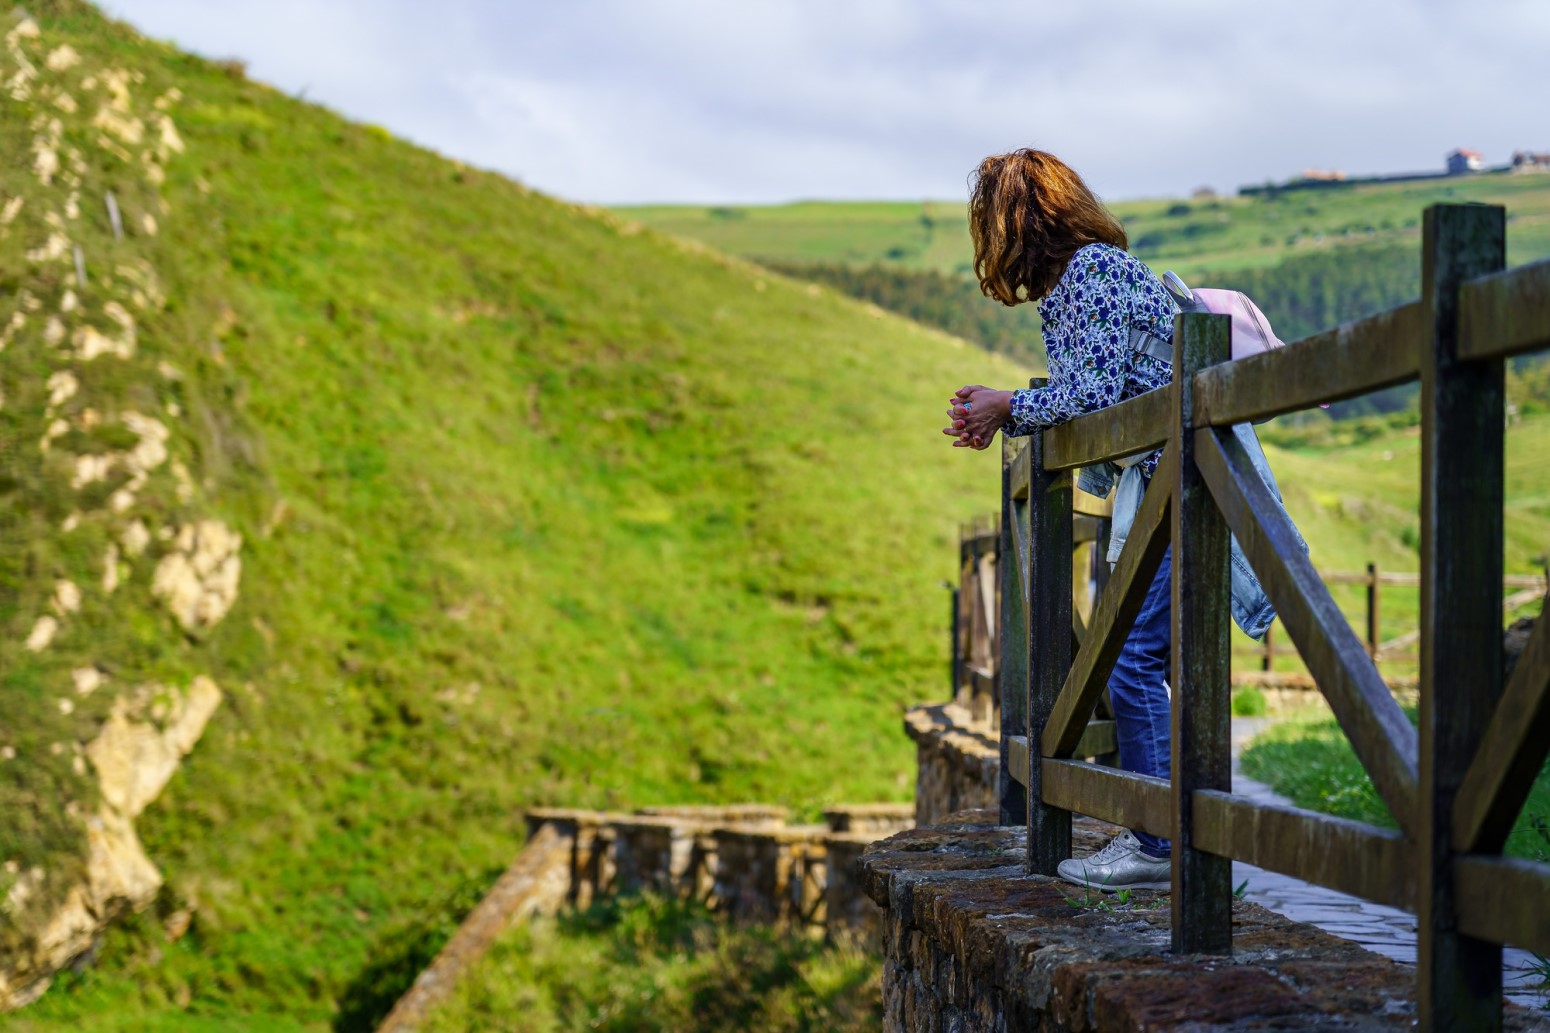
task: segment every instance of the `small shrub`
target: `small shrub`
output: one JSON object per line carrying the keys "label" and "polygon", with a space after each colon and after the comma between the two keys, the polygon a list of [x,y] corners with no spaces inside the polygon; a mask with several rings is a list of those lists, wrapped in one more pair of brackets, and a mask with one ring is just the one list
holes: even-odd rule
{"label": "small shrub", "polygon": [[1265,695],[1257,686],[1245,686],[1233,691],[1231,705],[1231,711],[1233,715],[1243,717],[1256,717],[1265,715],[1268,711],[1268,705]]}

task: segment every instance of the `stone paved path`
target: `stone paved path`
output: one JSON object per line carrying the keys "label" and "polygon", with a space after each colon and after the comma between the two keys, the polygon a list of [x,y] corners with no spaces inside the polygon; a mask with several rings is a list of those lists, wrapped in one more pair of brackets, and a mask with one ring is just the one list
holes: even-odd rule
{"label": "stone paved path", "polygon": [[[1411,914],[1240,862],[1233,862],[1233,886],[1247,882],[1245,897],[1292,919],[1312,924],[1407,965],[1416,962],[1416,920]],[[1550,1003],[1550,992],[1541,986],[1532,953],[1510,948],[1504,951],[1504,988],[1508,999],[1526,1007],[1541,1008]],[[1270,719],[1236,718],[1232,719],[1234,793],[1260,801],[1291,806],[1291,802],[1264,785],[1239,773],[1238,757],[1245,744],[1270,724]]]}

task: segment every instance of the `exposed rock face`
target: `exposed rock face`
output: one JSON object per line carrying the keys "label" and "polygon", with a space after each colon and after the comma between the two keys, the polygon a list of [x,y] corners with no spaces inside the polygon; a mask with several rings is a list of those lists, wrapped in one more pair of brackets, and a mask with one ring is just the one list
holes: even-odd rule
{"label": "exposed rock face", "polygon": [[[75,719],[32,744],[69,763],[56,778],[27,753],[28,706],[0,712],[0,758],[21,789],[7,798],[38,809],[45,835],[0,815],[8,839],[0,861],[0,1011],[25,1004],[44,991],[53,972],[89,948],[106,922],[154,897],[162,880],[137,838],[132,821],[161,791],[219,703],[220,691],[196,666],[174,676],[183,687],[106,688],[108,672],[136,670],[135,658],[98,631],[112,605],[143,606],[142,592],[127,599],[120,586],[150,577],[152,590],[186,631],[202,631],[224,618],[238,596],[241,538],[197,508],[201,496],[185,465],[192,435],[172,385],[183,375],[163,358],[155,318],[167,305],[146,239],[172,210],[163,192],[166,165],[185,148],[170,115],[181,96],[175,88],[152,96],[140,70],[109,65],[102,54],[80,53],[19,9],[0,15],[0,93],[8,125],[28,126],[31,144],[9,163],[0,203],[0,228],[15,279],[0,294],[0,351],[29,387],[1,400],[10,415],[0,453],[35,462],[50,490],[76,494],[62,522],[38,534],[52,535],[27,600],[8,630],[22,649],[35,654],[56,695],[43,704]],[[105,210],[114,235],[110,246],[92,224]],[[89,561],[79,538],[87,532],[97,540]]]}
{"label": "exposed rock face", "polygon": [[[211,678],[198,677],[185,692],[158,686],[143,686],[132,698],[116,700],[109,720],[85,751],[98,776],[102,802],[97,813],[86,819],[88,849],[84,880],[70,889],[63,903],[38,925],[33,950],[0,961],[0,1011],[29,1004],[47,989],[52,974],[88,949],[103,926],[122,912],[143,906],[154,897],[163,880],[143,849],[131,823],[168,783],[181,759],[192,749],[221,700],[221,692]],[[26,911],[46,874],[35,867],[19,877],[1,906],[12,915]]]}
{"label": "exposed rock face", "polygon": [[220,621],[235,602],[238,593],[241,537],[215,519],[182,526],[177,536],[174,549],[163,557],[156,569],[152,585],[152,593],[163,599],[183,627],[189,630],[205,628]]}

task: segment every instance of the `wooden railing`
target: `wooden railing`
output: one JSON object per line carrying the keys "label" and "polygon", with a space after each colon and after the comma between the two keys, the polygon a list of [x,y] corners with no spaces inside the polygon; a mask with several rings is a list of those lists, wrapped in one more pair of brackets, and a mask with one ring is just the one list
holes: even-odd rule
{"label": "wooden railing", "polygon": [[[1028,824],[1030,871],[1050,875],[1070,853],[1072,811],[1173,839],[1172,937],[1179,952],[1226,952],[1231,948],[1232,858],[1411,911],[1418,915],[1418,1007],[1423,1029],[1500,1029],[1502,943],[1550,953],[1550,866],[1502,857],[1503,844],[1550,749],[1550,621],[1541,620],[1507,684],[1502,675],[1504,359],[1550,345],[1550,261],[1504,272],[1505,212],[1496,206],[1459,205],[1428,208],[1424,222],[1422,300],[1255,357],[1230,362],[1230,320],[1192,313],[1175,319],[1173,384],[1005,445],[997,585],[977,584],[978,601],[954,607],[958,623],[987,620],[999,591],[993,683],[999,695],[1003,822]],[[1420,378],[1421,387],[1419,728],[1407,719],[1230,427]],[[1237,537],[1324,697],[1399,827],[1395,831],[1298,809],[1259,805],[1231,793],[1229,729],[1229,532]],[[1093,752],[1087,726],[1147,589],[1172,544],[1172,781],[1112,770],[1074,759]],[[1163,452],[1125,547],[1075,646],[1073,610],[1073,468],[1158,448]]]}
{"label": "wooden railing", "polygon": [[[1000,625],[999,592],[995,591],[1001,534],[992,520],[989,524],[972,523],[960,529],[960,584],[953,586],[953,699],[993,730],[999,727],[999,696],[995,676],[998,653],[995,644]],[[1387,638],[1380,637],[1383,586],[1420,589],[1421,575],[1417,572],[1380,571],[1375,563],[1367,563],[1365,571],[1318,571],[1319,578],[1327,585],[1362,586],[1363,590],[1358,623],[1366,650],[1375,663],[1414,665],[1418,660],[1419,628],[1412,628]],[[1073,545],[1073,630],[1080,645],[1107,574],[1107,505],[1078,492]],[[1297,671],[1276,673],[1276,657],[1289,655],[1274,624],[1258,643],[1243,636],[1233,654],[1252,657],[1255,670],[1233,670],[1232,685],[1311,687],[1311,679]],[[1502,577],[1504,614],[1543,599],[1550,591],[1550,575],[1510,574]],[[1414,680],[1400,675],[1390,685],[1410,685]]]}

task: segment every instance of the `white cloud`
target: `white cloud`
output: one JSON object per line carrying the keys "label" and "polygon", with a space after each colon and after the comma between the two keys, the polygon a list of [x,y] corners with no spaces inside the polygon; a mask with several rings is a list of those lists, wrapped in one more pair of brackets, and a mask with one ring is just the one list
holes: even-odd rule
{"label": "white cloud", "polygon": [[1474,146],[1499,162],[1517,147],[1550,148],[1550,130],[1540,114],[1544,55],[1550,51],[1550,6],[1536,0],[1377,0],[1258,6],[1231,0],[1092,0],[1079,4],[929,0],[742,0],[574,0],[568,3],[447,0],[435,7],[394,0],[112,0],[110,8],[147,31],[204,53],[249,59],[252,74],[466,160],[501,169],[543,190],[576,200],[607,203],[653,200],[747,202],[809,197],[962,197],[966,174],[984,154],[1030,143],[1061,152],[1108,196],[1177,194],[1203,182],[1226,188],[1322,166],[1360,172],[1435,167],[1454,145]]}

